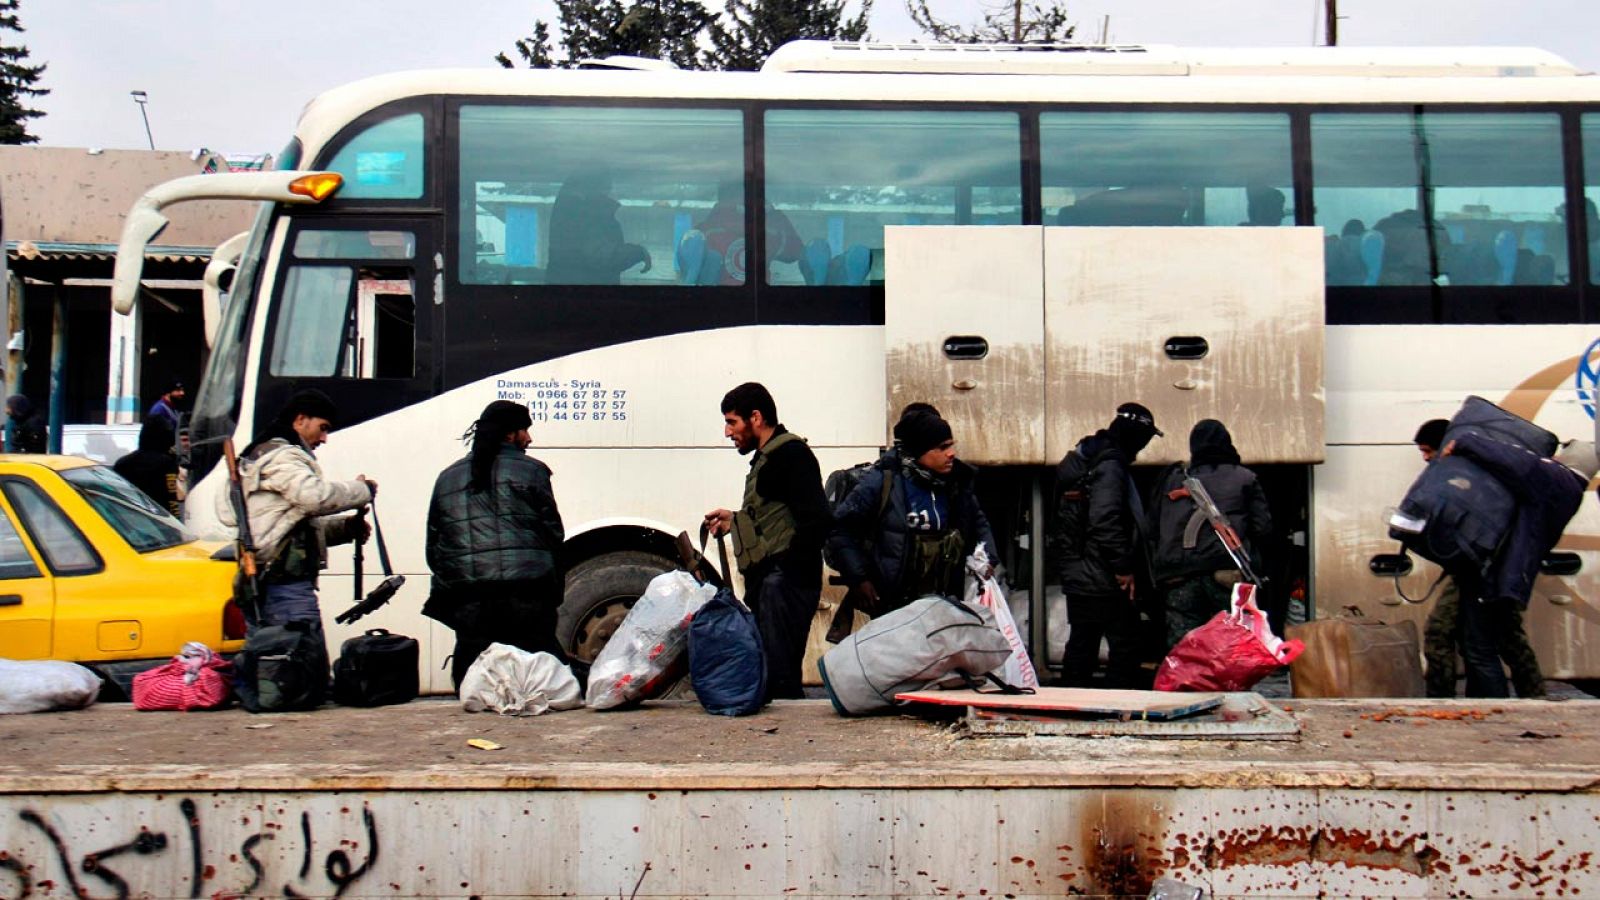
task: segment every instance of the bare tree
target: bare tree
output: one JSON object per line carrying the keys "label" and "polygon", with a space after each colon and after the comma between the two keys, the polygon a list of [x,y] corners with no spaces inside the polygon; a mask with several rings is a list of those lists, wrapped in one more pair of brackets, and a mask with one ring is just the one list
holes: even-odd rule
{"label": "bare tree", "polygon": [[928,0],[906,0],[908,13],[915,24],[925,33],[942,42],[955,43],[1010,43],[1067,41],[1072,37],[1076,26],[1069,22],[1067,10],[1062,0],[1050,0],[1046,3],[1029,0],[979,0],[982,20],[975,24],[957,24],[940,19],[929,9]]}

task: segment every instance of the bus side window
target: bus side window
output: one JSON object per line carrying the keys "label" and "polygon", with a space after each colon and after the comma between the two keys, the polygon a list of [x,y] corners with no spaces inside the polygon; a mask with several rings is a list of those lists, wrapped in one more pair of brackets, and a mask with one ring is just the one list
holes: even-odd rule
{"label": "bus side window", "polygon": [[883,227],[890,225],[971,225],[1020,224],[1022,220],[1020,119],[1016,113],[1004,111],[939,110],[779,109],[765,113],[766,228],[770,268],[766,282],[776,285],[855,286],[883,283]]}

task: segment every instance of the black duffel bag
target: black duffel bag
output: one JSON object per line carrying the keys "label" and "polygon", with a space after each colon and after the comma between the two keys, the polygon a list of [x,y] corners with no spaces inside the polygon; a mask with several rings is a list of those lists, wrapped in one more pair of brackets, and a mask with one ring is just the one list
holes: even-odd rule
{"label": "black duffel bag", "polygon": [[365,707],[405,703],[418,697],[420,645],[414,638],[389,633],[383,629],[369,629],[363,635],[345,640],[340,655],[334,666],[333,700],[341,705]]}

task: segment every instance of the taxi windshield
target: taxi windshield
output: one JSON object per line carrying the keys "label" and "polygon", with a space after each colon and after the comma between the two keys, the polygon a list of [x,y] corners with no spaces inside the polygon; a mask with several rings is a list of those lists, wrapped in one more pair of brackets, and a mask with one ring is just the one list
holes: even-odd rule
{"label": "taxi windshield", "polygon": [[138,552],[144,553],[195,541],[196,536],[147,495],[106,466],[87,466],[60,471],[61,475],[106,521],[123,538]]}

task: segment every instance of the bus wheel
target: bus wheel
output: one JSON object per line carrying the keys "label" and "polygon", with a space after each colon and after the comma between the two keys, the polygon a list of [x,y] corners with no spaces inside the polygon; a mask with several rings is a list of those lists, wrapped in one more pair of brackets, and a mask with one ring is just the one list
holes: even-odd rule
{"label": "bus wheel", "polygon": [[585,561],[572,569],[566,579],[564,600],[559,612],[557,638],[573,659],[587,663],[592,662],[623,620],[628,610],[643,593],[653,578],[674,568],[674,563],[662,557],[640,551],[619,551],[600,555]]}

